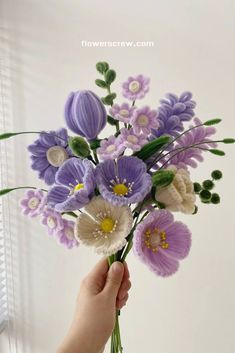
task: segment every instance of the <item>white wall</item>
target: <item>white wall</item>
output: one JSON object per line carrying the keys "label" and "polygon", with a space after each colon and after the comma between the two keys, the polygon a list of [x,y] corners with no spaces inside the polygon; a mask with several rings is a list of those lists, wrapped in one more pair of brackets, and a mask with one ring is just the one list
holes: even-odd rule
{"label": "white wall", "polygon": [[[203,120],[215,117],[223,117],[218,136],[223,137],[234,135],[235,24],[234,20],[235,4],[233,0],[218,2],[207,0],[161,0],[129,1],[49,0],[45,2],[33,0],[1,0],[2,44],[10,56],[10,85],[8,89],[9,118],[13,114],[14,130],[30,130],[53,129],[63,125],[63,105],[69,90],[88,88],[102,93],[93,83],[96,77],[95,62],[106,59],[119,73],[115,89],[120,93],[120,83],[130,74],[144,73],[152,78],[150,92],[145,101],[155,107],[162,96],[169,91],[177,93],[191,89],[198,104],[197,114]],[[224,170],[224,179],[217,185],[222,197],[221,205],[214,207],[201,206],[198,216],[175,216],[186,222],[193,231],[193,245],[189,258],[184,261],[178,274],[169,279],[157,278],[131,254],[128,260],[133,284],[129,302],[122,314],[122,328],[123,342],[127,352],[194,353],[230,353],[235,350],[234,326],[235,322],[235,283],[234,268],[235,264],[234,171],[234,150],[228,145],[226,157],[206,156],[206,162],[191,174],[195,180],[204,180],[215,167]],[[16,206],[21,193],[10,196],[14,263],[15,303],[15,328],[11,335],[12,352],[17,348],[19,353],[52,353],[68,327],[80,281],[87,271],[94,265],[98,258],[91,250],[83,247],[70,252],[58,246],[37,222],[21,217]],[[25,148],[34,136],[23,136],[8,144],[14,151],[14,160],[15,172],[10,179],[13,185],[40,185],[34,173],[30,171],[28,157]],[[156,42],[154,48],[81,48],[80,40],[143,40]],[[10,353],[6,337],[0,337],[0,353]]]}

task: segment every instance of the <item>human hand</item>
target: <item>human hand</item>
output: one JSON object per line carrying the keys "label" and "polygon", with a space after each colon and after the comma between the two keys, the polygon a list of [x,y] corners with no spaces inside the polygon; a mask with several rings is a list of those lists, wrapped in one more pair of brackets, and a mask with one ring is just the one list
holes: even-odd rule
{"label": "human hand", "polygon": [[126,304],[128,297],[128,292],[131,286],[127,264],[118,262],[113,263],[110,269],[108,264],[107,259],[103,258],[83,280],[80,289],[76,304],[75,314],[69,331],[57,353],[99,353],[103,352],[104,347],[112,333],[115,324],[116,310],[120,309]]}

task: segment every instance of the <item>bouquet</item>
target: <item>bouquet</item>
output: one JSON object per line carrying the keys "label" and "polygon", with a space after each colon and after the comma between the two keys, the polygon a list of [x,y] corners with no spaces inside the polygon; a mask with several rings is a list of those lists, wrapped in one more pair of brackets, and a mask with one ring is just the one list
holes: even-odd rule
{"label": "bouquet", "polygon": [[[130,76],[122,85],[122,94],[127,101],[123,103],[116,103],[116,95],[110,87],[116,78],[116,72],[105,62],[99,62],[96,66],[98,73],[103,76],[95,80],[96,85],[108,92],[101,98],[88,89],[70,93],[66,101],[64,112],[66,126],[73,134],[69,135],[67,129],[63,127],[54,131],[26,132],[7,132],[0,135],[1,140],[21,134],[30,133],[38,135],[35,141],[27,147],[32,162],[31,167],[47,185],[45,189],[23,186],[0,190],[0,196],[18,189],[28,189],[20,204],[23,214],[32,217],[39,216],[48,233],[69,249],[74,248],[81,244],[93,247],[97,253],[106,256],[110,265],[115,261],[124,261],[132,248],[136,256],[158,276],[167,277],[175,273],[179,268],[180,261],[189,254],[191,243],[191,232],[187,226],[174,218],[173,212],[195,215],[198,211],[198,203],[202,202],[209,205],[217,205],[220,201],[220,196],[215,191],[217,181],[222,178],[222,171],[215,170],[202,181],[192,181],[191,168],[197,167],[205,152],[218,156],[224,156],[225,152],[217,148],[218,144],[229,144],[235,142],[234,138],[214,139],[215,131],[214,125],[220,124],[221,119],[211,119],[203,122],[194,116],[195,103],[190,92],[184,92],[179,96],[169,93],[160,102],[158,109],[138,105],[149,91],[150,79],[142,75]],[[122,352],[119,323],[120,312],[117,310],[116,323],[111,340],[111,353]],[[102,139],[98,136],[108,123],[113,129],[113,134]]]}

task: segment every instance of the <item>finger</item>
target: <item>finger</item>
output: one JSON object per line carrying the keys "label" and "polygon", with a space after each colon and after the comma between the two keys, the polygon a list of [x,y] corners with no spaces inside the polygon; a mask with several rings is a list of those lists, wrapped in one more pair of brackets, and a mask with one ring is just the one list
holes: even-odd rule
{"label": "finger", "polygon": [[121,300],[117,300],[116,304],[116,308],[120,310],[123,306],[125,306],[129,297],[128,292],[125,297]]}
{"label": "finger", "polygon": [[106,257],[102,258],[88,274],[84,280],[86,286],[92,295],[93,294],[97,294],[103,290],[106,280],[107,275],[109,268],[108,262],[106,258],[104,258]]}
{"label": "finger", "polygon": [[118,299],[121,300],[125,297],[128,291],[130,290],[131,286],[131,281],[128,279],[124,281],[123,280],[121,286],[118,293]]}
{"label": "finger", "polygon": [[126,262],[125,260],[124,265],[124,277],[125,279],[129,279],[130,277],[130,275],[127,263]]}
{"label": "finger", "polygon": [[122,263],[117,261],[111,265],[111,266],[108,272],[106,282],[103,290],[104,294],[108,294],[106,295],[115,302],[120,286],[121,285],[124,273],[124,267]]}

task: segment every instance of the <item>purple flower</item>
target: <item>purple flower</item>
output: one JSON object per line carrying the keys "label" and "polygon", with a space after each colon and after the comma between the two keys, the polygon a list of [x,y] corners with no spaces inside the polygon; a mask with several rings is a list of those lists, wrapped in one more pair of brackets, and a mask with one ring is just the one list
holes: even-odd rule
{"label": "purple flower", "polygon": [[125,149],[125,145],[124,147],[120,142],[119,138],[115,138],[114,136],[111,136],[107,139],[105,139],[101,141],[100,149],[99,147],[97,150],[97,152],[102,160],[114,159],[120,156]]}
{"label": "purple flower", "polygon": [[139,75],[135,77],[129,77],[122,85],[123,90],[122,92],[124,97],[130,100],[135,101],[133,100],[144,98],[144,97],[149,90],[149,85],[150,79],[143,76],[143,75]]}
{"label": "purple flower", "polygon": [[127,124],[129,123],[134,111],[137,108],[133,106],[131,106],[127,103],[120,104],[122,105],[114,104],[110,109],[110,113],[112,117],[122,122]]}
{"label": "purple flower", "polygon": [[70,93],[65,106],[65,117],[66,123],[70,130],[71,130],[77,134],[87,138],[89,140],[94,140],[106,124],[107,116],[105,108],[103,104],[97,95],[92,92],[87,90],[82,90],[84,91],[79,91]]}
{"label": "purple flower", "polygon": [[70,220],[63,219],[63,229],[57,231],[56,235],[58,238],[60,243],[67,247],[69,249],[76,247],[80,244],[78,242],[75,238],[74,233],[74,227],[75,223],[72,221],[68,221]]}
{"label": "purple flower", "polygon": [[116,163],[114,160],[108,160],[100,164],[96,168],[96,179],[99,190],[104,199],[117,206],[121,206],[142,201],[149,192],[150,192],[152,184],[151,177],[146,171],[146,165],[141,160],[136,157],[128,156],[124,156],[119,158]]}
{"label": "purple flower", "polygon": [[136,134],[133,129],[134,128],[129,129],[125,128],[122,128],[120,131],[121,133],[118,138],[118,142],[123,146],[125,146],[125,148],[129,148],[133,150],[133,151],[137,151],[141,149],[143,145],[144,145],[149,142],[148,141],[146,135],[142,134]]}
{"label": "purple flower", "polygon": [[82,160],[74,157],[65,162],[59,169],[55,176],[56,184],[52,186],[48,193],[48,204],[55,208],[56,211],[61,212],[71,211],[82,208],[86,204],[90,201],[90,199],[93,195],[95,184],[94,173],[94,169],[90,161],[86,159]]}
{"label": "purple flower", "polygon": [[57,232],[63,229],[64,227],[63,218],[62,220],[61,214],[50,208],[46,208],[43,212],[41,221],[43,225],[44,225],[47,227],[48,233],[49,235],[53,235]]}
{"label": "purple flower", "polygon": [[151,270],[158,275],[165,277],[173,274],[179,269],[179,261],[185,258],[189,252],[191,244],[191,234],[187,226],[180,222],[174,221],[174,217],[169,211],[163,210],[157,210],[149,214],[145,220],[138,225],[135,231],[133,241],[133,248],[134,252],[149,268]]}
{"label": "purple flower", "polygon": [[174,94],[170,93],[166,94],[166,99],[162,99],[160,102],[161,104],[158,110],[158,117],[160,125],[157,130],[152,131],[154,137],[158,137],[162,135],[166,135],[177,136],[179,132],[183,131],[183,122],[191,120],[194,115],[194,109],[196,105],[195,101],[192,100],[192,94],[189,92],[184,92],[178,97]]}
{"label": "purple flower", "polygon": [[38,190],[29,190],[25,193],[25,197],[20,201],[20,205],[22,209],[22,213],[31,217],[35,217],[40,214],[41,214],[46,204],[47,199],[44,195],[42,190],[36,189]]}
{"label": "purple flower", "polygon": [[[207,126],[201,126],[190,131],[186,133],[176,141],[176,143],[171,147],[172,151],[166,158],[161,160],[161,164],[168,160],[169,160],[169,164],[177,166],[177,168],[186,168],[189,166],[195,168],[197,167],[197,161],[202,162],[203,158],[202,153],[206,151],[199,148],[205,148],[203,149],[211,148],[215,148],[218,144],[211,142],[211,135],[215,134],[216,130],[214,127],[210,126],[206,127]],[[194,117],[194,125],[200,125],[201,123],[200,119]],[[197,149],[197,146],[189,148],[189,146],[195,145],[200,144]],[[186,150],[180,151],[181,148]]]}
{"label": "purple flower", "polygon": [[32,163],[31,168],[39,172],[39,178],[42,179],[49,185],[53,184],[55,180],[55,175],[58,169],[63,163],[67,159],[72,156],[72,153],[68,146],[68,137],[67,130],[63,128],[55,131],[41,132],[38,139],[32,144],[28,146],[28,150],[32,153],[31,157]]}
{"label": "purple flower", "polygon": [[147,106],[142,107],[144,108],[136,109],[134,112],[131,121],[135,133],[140,133],[141,131],[145,134],[149,134],[153,128],[158,128],[159,124],[158,119],[158,114],[156,110],[152,110]]}

